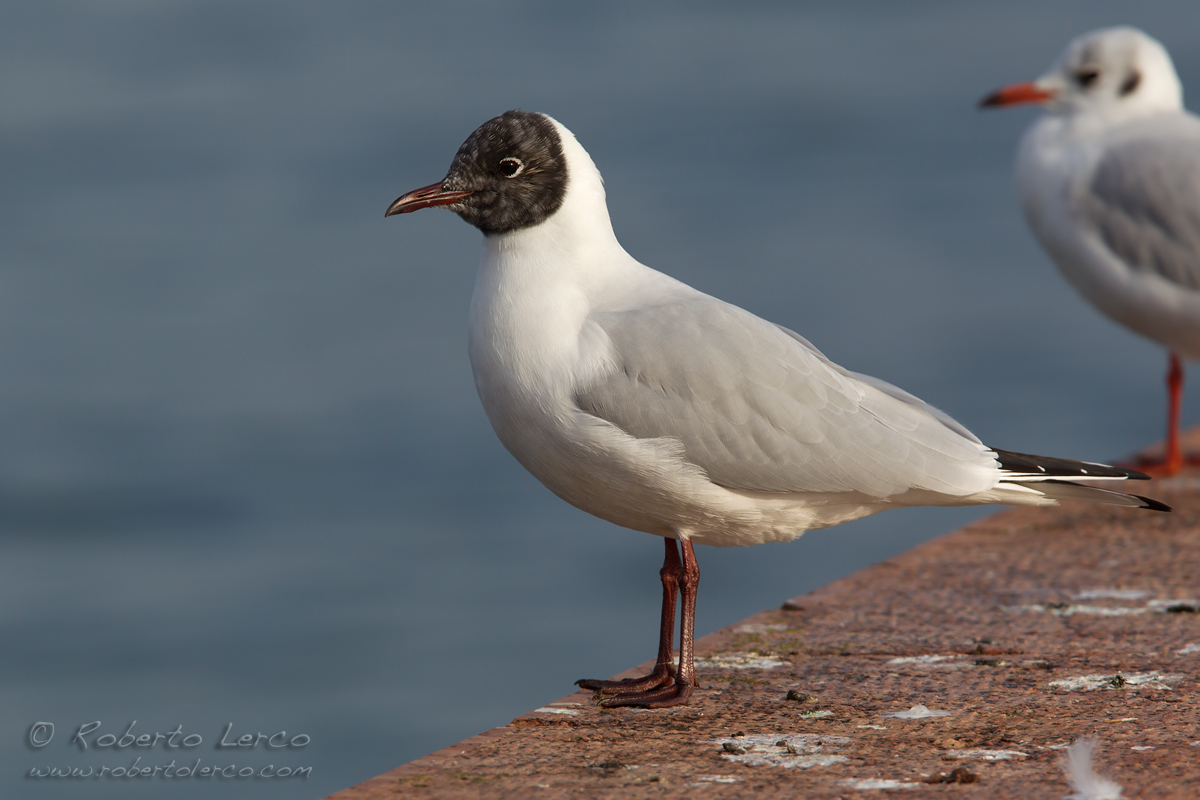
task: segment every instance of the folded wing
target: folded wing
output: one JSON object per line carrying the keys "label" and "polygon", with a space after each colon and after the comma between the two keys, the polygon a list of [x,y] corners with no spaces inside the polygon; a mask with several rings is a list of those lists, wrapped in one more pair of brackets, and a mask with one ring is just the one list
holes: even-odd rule
{"label": "folded wing", "polygon": [[853,491],[880,498],[919,488],[962,497],[994,487],[1000,476],[995,454],[946,415],[888,383],[842,370],[799,336],[712,297],[698,296],[630,310],[594,314],[591,321],[610,341],[612,368],[600,379],[576,389],[577,406],[639,438],[672,437],[682,442],[688,460],[704,469],[712,482],[731,489],[778,493]]}
{"label": "folded wing", "polygon": [[1181,287],[1200,292],[1200,121],[1185,117],[1165,131],[1136,137],[1110,147],[1094,171],[1087,189],[1080,198],[1079,209],[1085,223],[1093,228],[1106,246],[1122,261],[1136,271],[1155,274]]}

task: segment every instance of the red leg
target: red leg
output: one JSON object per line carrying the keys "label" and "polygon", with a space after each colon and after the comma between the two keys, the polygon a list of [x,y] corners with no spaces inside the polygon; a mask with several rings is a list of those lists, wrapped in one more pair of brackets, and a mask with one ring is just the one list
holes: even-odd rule
{"label": "red leg", "polygon": [[1164,455],[1161,460],[1151,460],[1139,461],[1136,466],[1140,470],[1158,477],[1170,476],[1179,472],[1185,463],[1196,463],[1195,459],[1183,457],[1179,438],[1180,416],[1185,374],[1182,361],[1177,354],[1171,353],[1169,359],[1169,367],[1166,381],[1168,397],[1168,415],[1166,441]]}
{"label": "red leg", "polygon": [[1163,467],[1167,475],[1172,475],[1178,472],[1183,466],[1183,457],[1180,447],[1179,436],[1180,413],[1184,381],[1184,371],[1180,358],[1175,353],[1171,353],[1167,382],[1169,402],[1166,456]]}
{"label": "red leg", "polygon": [[682,541],[682,568],[676,577],[682,600],[679,666],[672,684],[645,691],[624,692],[603,700],[600,704],[605,707],[632,706],[650,708],[662,708],[686,704],[693,691],[693,687],[698,686],[694,664],[694,634],[696,599],[699,579],[698,563],[695,557],[693,544],[689,541]]}
{"label": "red leg", "polygon": [[682,603],[680,658],[679,672],[677,682],[692,687],[698,687],[699,683],[695,673],[694,658],[694,634],[696,603],[699,578],[699,570],[692,543],[686,540],[683,544],[683,554],[684,568],[680,580]]}
{"label": "red leg", "polygon": [[615,681],[583,679],[575,683],[582,688],[595,691],[603,695],[618,695],[644,692],[673,684],[675,677],[675,669],[673,665],[673,644],[677,595],[683,568],[675,540],[665,538],[665,557],[660,576],[663,586],[663,595],[658,654],[654,670],[646,676]]}

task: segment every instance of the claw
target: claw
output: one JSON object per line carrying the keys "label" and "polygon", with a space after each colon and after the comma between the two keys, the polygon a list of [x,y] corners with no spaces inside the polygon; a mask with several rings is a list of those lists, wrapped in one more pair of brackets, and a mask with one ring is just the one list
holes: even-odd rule
{"label": "claw", "polygon": [[651,709],[666,708],[686,704],[693,691],[692,685],[677,682],[668,686],[650,691],[619,694],[601,701],[600,705],[605,708],[626,707],[641,707]]}
{"label": "claw", "polygon": [[583,679],[575,682],[577,686],[587,690],[595,691],[598,696],[610,696],[651,691],[672,684],[675,680],[676,671],[674,665],[669,665],[664,668],[658,668],[653,672],[643,677],[618,680],[603,680]]}

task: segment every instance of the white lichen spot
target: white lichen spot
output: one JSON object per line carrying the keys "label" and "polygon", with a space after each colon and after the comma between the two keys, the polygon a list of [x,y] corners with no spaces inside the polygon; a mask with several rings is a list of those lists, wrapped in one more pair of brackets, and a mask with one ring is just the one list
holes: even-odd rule
{"label": "white lichen spot", "polygon": [[704,783],[731,784],[740,782],[744,779],[735,776],[719,775],[701,775],[695,777],[699,783],[692,785],[700,785]]}
{"label": "white lichen spot", "polygon": [[846,779],[842,781],[842,785],[848,788],[861,791],[878,790],[911,789],[919,788],[921,784],[913,782],[899,780],[872,778],[865,779]]}
{"label": "white lichen spot", "polygon": [[883,730],[887,730],[887,727],[878,725],[870,724],[864,724],[862,725],[857,725],[856,728],[866,729]]}
{"label": "white lichen spot", "polygon": [[1200,653],[1200,643],[1190,643],[1181,649],[1176,651],[1176,655],[1187,655],[1195,653]]}
{"label": "white lichen spot", "polygon": [[890,712],[880,715],[900,719],[922,719],[934,717],[949,716],[952,712],[940,710],[932,710],[922,704],[917,704],[906,711]]}
{"label": "white lichen spot", "polygon": [[1028,757],[1027,753],[1021,751],[1009,750],[979,749],[964,749],[946,752],[943,757],[957,759],[979,759],[987,761],[1002,761]]}
{"label": "white lichen spot", "polygon": [[784,624],[768,624],[752,623],[739,626],[733,629],[733,633],[760,634],[784,631],[788,629],[788,626]]}
{"label": "white lichen spot", "polygon": [[764,656],[751,653],[742,653],[740,654],[724,654],[707,657],[696,657],[694,661],[696,668],[739,669],[773,669],[784,665],[788,662],[774,656]]}
{"label": "white lichen spot", "polygon": [[812,734],[777,734],[755,734],[711,740],[711,742],[723,746],[721,756],[727,760],[751,766],[771,766],[806,769],[821,766],[827,766],[848,761],[846,757],[835,753],[851,743],[848,738],[839,736],[824,736]]}
{"label": "white lichen spot", "polygon": [[[1001,606],[1002,610],[1009,612],[1038,612],[1049,613],[1055,616],[1068,617],[1076,615],[1088,615],[1110,617],[1141,615],[1149,613],[1170,613],[1182,610],[1195,610],[1200,607],[1196,600],[1188,599],[1162,600],[1152,599],[1139,606],[1110,606],[1086,604],[1030,604],[1010,606]],[[1111,599],[1141,599],[1135,598],[1114,597],[1115,593],[1125,590],[1111,590],[1104,597]],[[1076,597],[1081,597],[1086,593],[1082,593]],[[1104,599],[1098,596],[1093,599]]]}
{"label": "white lichen spot", "polygon": [[1062,800],[1122,800],[1122,788],[1114,782],[1098,775],[1092,765],[1092,757],[1097,744],[1095,740],[1084,738],[1068,748],[1063,761],[1063,771],[1073,792]]}
{"label": "white lichen spot", "polygon": [[1132,750],[1140,752],[1153,750],[1156,749],[1152,746],[1131,746]]}
{"label": "white lichen spot", "polygon": [[1079,592],[1074,595],[1077,599],[1085,600],[1098,599],[1110,599],[1125,600],[1129,601],[1143,599],[1148,595],[1148,591],[1129,589],[1093,589]]}
{"label": "white lichen spot", "polygon": [[966,657],[960,654],[953,654],[951,655],[928,655],[901,657],[895,657],[886,662],[890,665],[911,664],[919,666],[929,666],[950,667],[959,666],[959,664],[954,663]]}
{"label": "white lichen spot", "polygon": [[533,713],[541,713],[558,714],[571,716],[575,716],[579,714],[579,711],[565,708],[542,707],[535,709]]}
{"label": "white lichen spot", "polygon": [[1139,615],[1148,613],[1152,610],[1147,606],[1130,607],[1126,606],[1104,606],[1081,604],[1055,605],[1034,604],[1030,605],[1003,607],[1007,611],[1034,611],[1047,612],[1055,616],[1068,617],[1076,615],[1089,615],[1114,617],[1118,616]]}
{"label": "white lichen spot", "polygon": [[1158,671],[1147,672],[1098,674],[1072,677],[1049,682],[1049,687],[1066,691],[1092,691],[1104,689],[1120,689],[1130,687],[1169,690],[1171,685],[1183,679],[1181,674],[1164,674]]}

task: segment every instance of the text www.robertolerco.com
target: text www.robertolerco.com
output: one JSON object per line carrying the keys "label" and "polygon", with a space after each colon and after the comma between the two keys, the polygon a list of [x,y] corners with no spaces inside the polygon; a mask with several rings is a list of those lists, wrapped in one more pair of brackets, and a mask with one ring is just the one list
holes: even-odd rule
{"label": "text www.robertolerco.com", "polygon": [[[129,724],[122,735],[100,733],[101,721],[93,721],[79,726],[69,741],[84,751],[92,749],[113,751],[153,748],[161,743],[165,750],[182,749],[193,750],[184,758],[171,758],[169,762],[148,763],[145,755],[136,755],[130,763],[117,766],[100,765],[66,766],[47,764],[31,768],[26,777],[34,779],[205,779],[209,780],[244,779],[308,778],[313,768],[270,764],[263,766],[238,765],[222,758],[210,759],[195,756],[194,749],[203,743],[203,737],[196,733],[184,735],[182,725],[165,733],[134,733],[135,721]],[[215,745],[215,749],[240,748],[293,751],[309,744],[312,738],[306,734],[287,735],[286,730],[271,734],[257,733],[233,734],[233,723],[229,723]],[[36,722],[30,729],[27,740],[34,749],[42,749],[54,739],[55,725],[49,722]]]}

